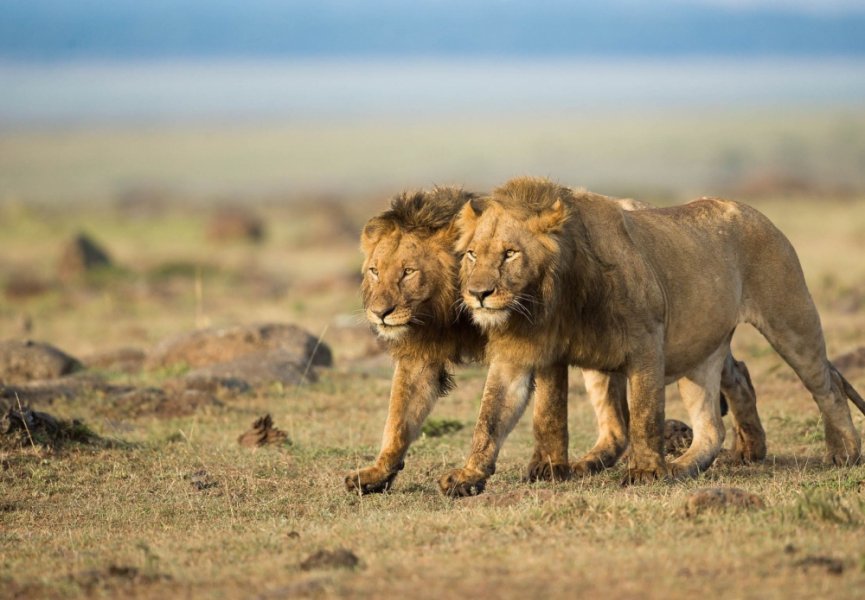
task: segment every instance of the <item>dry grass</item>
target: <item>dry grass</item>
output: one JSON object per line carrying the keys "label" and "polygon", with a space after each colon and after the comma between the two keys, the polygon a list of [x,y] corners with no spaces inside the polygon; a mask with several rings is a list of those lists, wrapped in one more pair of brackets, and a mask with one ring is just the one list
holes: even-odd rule
{"label": "dry grass", "polygon": [[[97,393],[57,402],[49,411],[63,418],[79,417],[100,435],[129,442],[111,447],[72,446],[53,452],[32,448],[0,455],[0,591],[1,597],[301,597],[409,595],[416,597],[627,597],[672,598],[691,596],[861,598],[865,592],[865,466],[842,469],[822,465],[823,435],[816,408],[792,373],[754,332],[745,330],[736,336],[734,353],[750,365],[771,452],[766,463],[750,466],[717,465],[695,481],[621,489],[621,468],[568,483],[527,485],[519,480],[532,448],[531,418],[523,418],[507,443],[484,497],[455,501],[441,497],[434,482],[444,469],[460,464],[467,452],[485,371],[475,366],[457,372],[457,389],[438,404],[433,417],[467,425],[416,442],[392,493],[357,497],[342,490],[342,474],[373,459],[385,417],[390,370],[386,360],[347,361],[348,349],[335,347],[336,364],[317,384],[240,396],[189,417],[169,420],[115,416]],[[317,333],[354,319],[359,304],[354,277],[359,258],[354,238],[338,238],[316,214],[274,205],[263,209],[271,230],[263,245],[211,245],[204,240],[204,216],[190,211],[129,219],[109,211],[58,214],[6,208],[3,214],[4,256],[0,258],[0,284],[19,268],[51,281],[54,255],[63,237],[84,226],[111,251],[121,269],[27,299],[0,299],[0,332],[15,332],[24,313],[32,318],[32,335],[77,355],[122,346],[146,347],[165,335],[194,327],[197,315],[214,324],[269,319],[294,321]],[[823,318],[831,355],[865,345],[865,307],[848,298],[865,295],[864,202],[775,202],[760,205],[795,241]],[[762,511],[706,513],[691,519],[682,512],[689,492],[710,485],[732,485],[760,495],[767,505]],[[572,455],[584,450],[593,442],[594,420],[575,371],[571,386]],[[252,451],[235,441],[257,416],[269,412],[293,443]],[[361,561],[356,567],[301,569],[301,563],[318,550],[350,549]],[[106,374],[113,380],[157,383],[173,373],[159,372],[145,375]],[[668,415],[681,419],[685,412],[671,389]],[[865,392],[865,372],[847,374]],[[196,278],[201,280],[200,303],[196,299]]]}

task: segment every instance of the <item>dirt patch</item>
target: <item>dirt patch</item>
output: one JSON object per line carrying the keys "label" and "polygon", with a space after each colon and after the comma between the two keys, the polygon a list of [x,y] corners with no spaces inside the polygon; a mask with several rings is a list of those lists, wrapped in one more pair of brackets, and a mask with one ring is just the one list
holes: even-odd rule
{"label": "dirt patch", "polygon": [[268,445],[278,445],[291,443],[286,433],[274,426],[271,415],[267,414],[253,422],[251,428],[239,436],[238,442],[241,446],[250,447],[258,447]]}
{"label": "dirt patch", "polygon": [[689,517],[693,517],[704,512],[726,510],[730,508],[739,509],[761,509],[765,507],[764,501],[757,495],[738,488],[718,487],[716,488],[706,488],[698,490],[688,496],[684,509],[685,515]]}
{"label": "dirt patch", "polygon": [[5,298],[10,301],[22,301],[41,296],[53,290],[52,284],[30,273],[20,272],[14,272],[7,277],[3,290]]}
{"label": "dirt patch", "polygon": [[89,592],[102,588],[112,589],[151,584],[171,580],[169,575],[157,573],[145,573],[133,566],[117,565],[113,564],[104,569],[84,571],[69,578]]}
{"label": "dirt patch", "polygon": [[250,354],[279,350],[296,365],[331,366],[333,361],[330,349],[317,338],[301,328],[291,324],[267,323],[218,328],[211,328],[180,334],[162,341],[151,351],[145,366],[150,369],[183,365],[194,368],[229,362]]}
{"label": "dirt patch", "polygon": [[360,565],[360,560],[350,549],[340,548],[335,550],[319,550],[309,556],[300,563],[300,568],[305,571],[325,569],[357,569]]}
{"label": "dirt patch", "polygon": [[35,411],[28,408],[21,409],[9,408],[0,418],[0,448],[12,450],[30,447],[36,447],[57,450],[63,447],[74,444],[95,445],[103,445],[105,441],[88,428],[84,423],[78,420],[69,421],[58,419],[47,413]]}
{"label": "dirt patch", "polygon": [[192,487],[197,491],[205,491],[219,486],[219,482],[211,478],[207,471],[201,469],[190,474],[188,478]]}
{"label": "dirt patch", "polygon": [[53,379],[84,369],[80,361],[49,344],[29,340],[9,340],[0,342],[0,383],[11,384],[17,384],[37,380]]}

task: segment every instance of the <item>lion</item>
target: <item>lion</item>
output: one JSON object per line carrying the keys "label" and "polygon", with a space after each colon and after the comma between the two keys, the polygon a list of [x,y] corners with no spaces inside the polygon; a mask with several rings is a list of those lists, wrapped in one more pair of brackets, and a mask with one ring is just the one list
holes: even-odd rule
{"label": "lion", "polygon": [[[823,417],[828,461],[839,466],[860,462],[861,439],[851,420],[848,398],[865,414],[865,402],[827,358],[820,321],[792,244],[764,215],[743,203],[706,197],[678,207],[628,211],[589,191],[574,191],[541,178],[515,178],[495,190],[489,198],[466,203],[457,219],[461,234],[456,250],[463,254],[460,273],[462,298],[477,325],[487,333],[486,354],[490,366],[472,446],[464,467],[444,474],[438,483],[446,494],[470,493],[494,472],[496,455],[516,409],[504,392],[529,371],[563,363],[627,377],[630,445],[625,483],[649,482],[660,478],[693,476],[709,467],[719,453],[725,434],[717,398],[730,361],[729,342],[738,324],[746,322],[756,327],[801,379],[813,397]],[[684,454],[667,464],[663,452],[664,385],[676,381],[694,429],[694,441]]]}
{"label": "lion", "polygon": [[[360,244],[364,255],[362,293],[366,316],[377,334],[385,340],[395,363],[389,410],[380,453],[374,465],[349,473],[344,480],[348,490],[364,493],[388,490],[404,463],[404,457],[436,400],[452,387],[451,368],[461,362],[483,360],[487,336],[459,306],[458,280],[459,258],[453,250],[459,233],[454,223],[464,205],[478,197],[458,188],[437,188],[433,190],[399,194],[393,199],[389,210],[369,220],[363,230]],[[571,465],[568,461],[567,399],[567,365],[563,363],[528,375],[525,384],[512,387],[516,405],[525,405],[534,386],[535,401],[533,423],[536,445],[527,470],[527,480],[565,480],[573,471],[580,475],[611,466],[627,445],[627,410],[624,378],[584,370],[583,376],[599,425],[598,441],[589,453]],[[731,360],[724,391],[733,403],[754,407],[755,400],[745,364]],[[761,459],[765,454],[765,439],[748,434],[735,452],[742,460]],[[641,208],[645,206],[628,199],[619,201],[626,208]]]}
{"label": "lion", "polygon": [[[375,331],[386,343],[395,365],[388,411],[380,452],[373,465],[349,473],[345,478],[346,489],[360,493],[382,492],[388,489],[401,469],[410,444],[420,435],[421,427],[436,401],[453,387],[451,369],[462,362],[483,360],[486,337],[467,312],[459,310],[458,260],[452,250],[458,236],[454,221],[464,204],[477,196],[460,188],[438,187],[432,190],[398,194],[392,201],[390,209],[368,221],[362,232],[361,249],[364,254],[362,296],[366,317]],[[529,479],[564,479],[569,475],[567,421],[567,365],[557,365],[552,368],[538,370],[508,392],[520,398],[516,403],[525,403],[534,389],[536,411],[539,416],[535,425],[537,444],[529,469]],[[613,436],[618,440],[626,435],[624,428]]]}

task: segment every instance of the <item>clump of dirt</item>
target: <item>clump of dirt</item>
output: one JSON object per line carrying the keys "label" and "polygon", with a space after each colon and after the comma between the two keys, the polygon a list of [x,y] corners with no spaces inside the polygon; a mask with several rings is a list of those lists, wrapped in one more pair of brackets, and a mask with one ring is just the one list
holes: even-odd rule
{"label": "clump of dirt", "polygon": [[319,550],[309,556],[300,563],[300,569],[306,571],[324,569],[357,569],[360,565],[360,559],[350,549],[340,548],[335,550]]}
{"label": "clump of dirt", "polygon": [[92,431],[82,422],[78,420],[69,421],[58,419],[47,413],[35,411],[28,408],[19,409],[9,408],[0,418],[0,448],[11,450],[29,447],[37,447],[56,450],[71,444],[81,444],[85,445],[102,444],[106,442]]}
{"label": "clump of dirt", "polygon": [[258,243],[264,239],[265,229],[263,221],[249,210],[239,207],[224,207],[213,214],[206,228],[206,237],[209,241],[219,243],[239,241]]}
{"label": "clump of dirt", "polygon": [[58,278],[62,281],[68,281],[76,279],[86,273],[97,269],[111,267],[112,262],[106,250],[85,233],[79,233],[64,244],[59,257],[56,270]]}
{"label": "clump of dirt", "polygon": [[685,515],[689,517],[694,517],[704,512],[714,510],[725,510],[729,508],[740,509],[761,509],[765,507],[764,501],[757,495],[738,488],[723,487],[707,488],[697,490],[688,496],[684,509]]}
{"label": "clump of dirt", "polygon": [[0,384],[18,384],[36,380],[53,379],[84,369],[82,363],[77,359],[65,353],[52,345],[27,339],[28,340],[9,340],[0,342]]}
{"label": "clump of dirt", "polygon": [[22,301],[41,296],[51,291],[53,287],[51,283],[40,278],[32,273],[20,272],[13,272],[6,280],[4,286],[4,294],[7,300],[14,301]]}
{"label": "clump of dirt", "polygon": [[258,447],[268,445],[278,445],[291,443],[288,437],[287,433],[275,427],[271,415],[267,414],[253,422],[250,429],[239,436],[238,442],[241,446],[248,447]]}
{"label": "clump of dirt", "polygon": [[693,432],[690,426],[681,421],[672,419],[665,420],[664,429],[665,453],[668,457],[674,457],[679,456],[685,452],[690,446],[693,440]]}

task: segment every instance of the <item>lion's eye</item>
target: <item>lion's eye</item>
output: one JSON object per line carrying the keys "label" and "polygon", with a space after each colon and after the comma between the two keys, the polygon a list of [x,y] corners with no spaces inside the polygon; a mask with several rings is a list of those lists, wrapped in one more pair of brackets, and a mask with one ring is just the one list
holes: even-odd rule
{"label": "lion's eye", "polygon": [[368,270],[373,276],[378,277],[379,273],[377,268],[373,267],[370,267]]}
{"label": "lion's eye", "polygon": [[476,260],[476,255],[474,251],[470,250],[469,249],[466,253],[467,258],[473,262]]}
{"label": "lion's eye", "polygon": [[410,267],[406,267],[403,272],[404,276],[408,276],[416,272],[418,270]]}
{"label": "lion's eye", "polygon": [[509,249],[505,251],[504,255],[506,259],[509,259],[514,257],[517,253],[517,251],[512,249]]}

